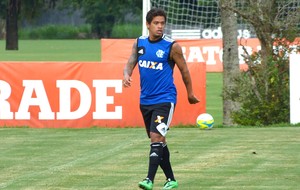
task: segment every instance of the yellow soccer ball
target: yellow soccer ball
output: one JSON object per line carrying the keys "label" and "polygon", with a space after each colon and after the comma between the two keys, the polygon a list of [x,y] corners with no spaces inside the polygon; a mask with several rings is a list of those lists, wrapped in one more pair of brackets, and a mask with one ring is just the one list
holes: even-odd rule
{"label": "yellow soccer ball", "polygon": [[214,123],[214,118],[212,117],[213,116],[207,113],[203,113],[201,114],[197,117],[197,118],[196,122],[198,127],[201,129],[211,129],[213,127]]}

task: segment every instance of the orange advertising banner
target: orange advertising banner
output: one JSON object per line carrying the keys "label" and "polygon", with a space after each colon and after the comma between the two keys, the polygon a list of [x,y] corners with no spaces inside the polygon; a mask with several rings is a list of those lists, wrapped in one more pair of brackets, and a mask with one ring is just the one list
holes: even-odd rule
{"label": "orange advertising banner", "polygon": [[[197,40],[176,40],[181,45],[184,55],[186,59],[187,63],[206,63],[206,72],[223,72],[223,60],[222,62],[223,50],[222,39],[201,39]],[[103,62],[119,62],[126,63],[131,53],[133,43],[135,39],[101,39],[101,57]],[[260,50],[260,45],[258,39],[254,38],[248,39],[242,39],[238,41],[239,45],[239,49],[240,69],[247,69],[247,66],[244,62],[242,56],[245,48],[250,55],[252,52]]]}
{"label": "orange advertising banner", "polygon": [[[0,62],[0,127],[9,127],[24,126],[40,128],[82,128],[95,126],[100,127],[139,127],[144,125],[139,108],[139,74],[137,68],[133,74],[133,86],[129,88],[123,88],[122,83],[124,63],[116,62],[7,62]],[[181,78],[179,70],[175,66],[174,73],[174,78],[178,93],[178,99],[173,120],[172,125],[194,125],[199,114],[205,112],[206,101],[205,94],[205,83],[206,79],[204,63],[189,63],[188,66],[190,70],[193,82],[194,91],[201,101],[201,103],[194,105],[189,104],[187,98],[186,90]]]}

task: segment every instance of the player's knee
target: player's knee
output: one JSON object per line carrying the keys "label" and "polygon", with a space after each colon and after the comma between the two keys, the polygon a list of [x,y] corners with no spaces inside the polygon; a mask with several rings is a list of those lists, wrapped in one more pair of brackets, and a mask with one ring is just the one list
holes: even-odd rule
{"label": "player's knee", "polygon": [[150,160],[150,164],[157,164],[157,166],[160,162],[162,158],[163,150],[163,143],[159,142],[155,142],[151,144],[150,152],[149,156]]}
{"label": "player's knee", "polygon": [[157,142],[161,142],[165,143],[166,142],[166,138],[160,134],[159,133],[151,132],[150,131],[150,136],[152,144],[153,143]]}

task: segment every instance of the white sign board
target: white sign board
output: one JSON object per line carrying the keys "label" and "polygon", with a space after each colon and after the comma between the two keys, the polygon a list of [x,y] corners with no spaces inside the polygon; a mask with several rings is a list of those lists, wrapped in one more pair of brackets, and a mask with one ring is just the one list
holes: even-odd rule
{"label": "white sign board", "polygon": [[291,124],[295,124],[300,123],[300,54],[291,54],[290,57],[290,122]]}

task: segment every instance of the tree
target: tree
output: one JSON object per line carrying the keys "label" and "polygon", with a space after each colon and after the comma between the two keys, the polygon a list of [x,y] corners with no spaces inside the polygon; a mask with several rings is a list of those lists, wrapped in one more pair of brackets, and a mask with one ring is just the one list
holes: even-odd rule
{"label": "tree", "polygon": [[261,55],[262,63],[265,63],[273,53],[273,48],[275,38],[283,38],[285,37],[293,41],[297,35],[297,32],[299,36],[299,28],[296,28],[300,21],[299,13],[300,11],[300,3],[293,0],[267,0],[269,1],[261,0],[241,0],[240,3],[244,5],[245,9],[240,9],[235,6],[230,6],[226,5],[222,8],[228,9],[235,13],[244,19],[244,20],[252,25],[260,42],[261,48]]}
{"label": "tree", "polygon": [[113,27],[115,23],[121,23],[125,20],[125,15],[129,13],[134,13],[134,16],[141,15],[142,9],[142,1],[138,0],[63,0],[63,4],[62,7],[70,7],[74,10],[75,9],[82,9],[83,13],[83,17],[85,18],[87,23],[91,24],[92,28],[92,32],[94,32],[100,38],[110,37]]}
{"label": "tree", "polygon": [[[223,36],[223,86],[224,91],[234,91],[236,83],[234,81],[239,73],[239,63],[238,52],[237,35],[238,37],[237,30],[237,19],[233,13],[227,9],[222,8],[228,6],[232,6],[235,4],[235,0],[220,0],[221,20],[221,25]],[[231,99],[226,97],[228,93],[223,93],[223,125],[232,125],[233,123],[231,116],[231,112],[238,110],[240,104]]]}
{"label": "tree", "polygon": [[20,0],[9,0],[7,6],[6,25],[6,50],[18,50],[18,18],[20,7]]}
{"label": "tree", "polygon": [[[241,109],[232,114],[233,119],[235,123],[246,125],[266,125],[289,121],[289,61],[288,59],[289,53],[294,49],[290,46],[299,35],[299,30],[298,25],[300,21],[299,13],[300,9],[300,3],[294,0],[272,0],[268,1],[258,0],[242,0],[238,2],[244,5],[242,10],[236,6],[227,4],[223,6],[223,9],[227,9],[232,11],[252,25],[260,42],[261,50],[252,54],[245,51],[245,61],[248,65],[248,69],[235,79],[236,89],[228,93],[226,97],[241,104]],[[299,42],[294,50],[300,52]]]}
{"label": "tree", "polygon": [[93,32],[97,34],[98,37],[110,37],[113,27],[115,23],[120,23],[124,21],[126,15],[130,13],[134,13],[133,16],[141,15],[142,9],[142,1],[138,0],[21,0],[5,0],[0,2],[0,8],[5,7],[8,10],[7,13],[3,13],[2,9],[0,9],[0,17],[6,19],[8,23],[6,26],[6,30],[10,35],[6,36],[7,44],[9,44],[9,49],[18,50],[18,21],[19,17],[25,18],[29,20],[32,20],[37,17],[45,10],[52,8],[63,8],[83,9],[83,16],[87,22],[91,24]]}
{"label": "tree", "polygon": [[55,7],[57,0],[6,0],[5,1],[1,1],[0,6],[4,8],[4,2],[6,6],[6,12],[0,12],[0,16],[5,19],[6,19],[6,50],[18,50],[18,24],[19,18],[20,16],[25,17],[31,19],[33,19],[43,12],[44,9],[51,8]]}

